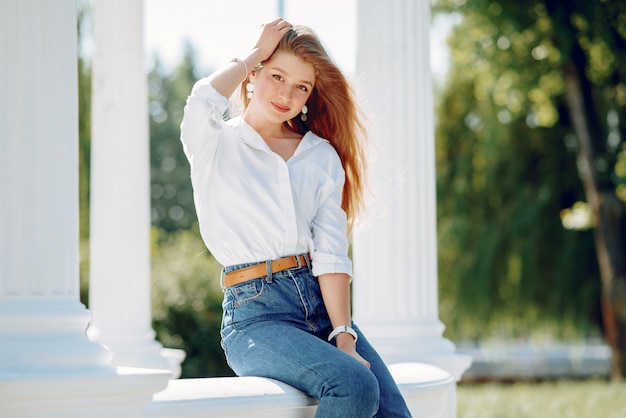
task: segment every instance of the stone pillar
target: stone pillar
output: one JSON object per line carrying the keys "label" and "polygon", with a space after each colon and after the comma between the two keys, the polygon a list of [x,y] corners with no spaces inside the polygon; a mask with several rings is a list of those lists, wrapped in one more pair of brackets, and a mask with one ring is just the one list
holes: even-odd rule
{"label": "stone pillar", "polygon": [[56,2],[12,0],[0,2],[0,14],[2,18],[0,42],[3,63],[0,69],[0,142],[0,354],[0,371],[16,370],[67,370],[86,367],[107,368],[109,355],[102,347],[89,341],[84,333],[91,315],[79,301],[78,158],[76,19],[74,0]]}
{"label": "stone pillar", "polygon": [[151,326],[150,249],[150,181],[147,77],[145,71],[143,41],[143,6],[141,0],[95,0],[94,5],[94,32],[95,52],[93,60],[92,104],[90,259],[90,307],[95,317],[89,332],[90,337],[108,347],[113,353],[113,365],[169,369],[178,377],[184,353],[180,350],[166,350],[154,339],[155,333]]}
{"label": "stone pillar", "polygon": [[388,363],[414,361],[431,363],[448,371],[458,379],[470,363],[469,357],[455,354],[455,346],[442,336],[444,326],[438,318],[436,210],[433,89],[429,59],[430,8],[428,0],[364,0],[357,2],[357,74],[363,76],[361,89],[372,124],[372,135],[377,148],[371,167],[371,180],[377,200],[369,205],[370,213],[369,223],[355,233],[353,245],[355,277],[353,283],[355,320]]}
{"label": "stone pillar", "polygon": [[77,30],[76,0],[5,0],[0,3],[0,50],[3,56],[0,71],[0,416],[21,417],[45,416],[56,417],[84,417],[121,416],[120,408],[130,411],[140,409],[153,393],[165,386],[165,380],[156,373],[137,378],[129,388],[119,371],[110,366],[110,353],[102,346],[88,339],[85,333],[91,315],[79,300],[78,123]]}

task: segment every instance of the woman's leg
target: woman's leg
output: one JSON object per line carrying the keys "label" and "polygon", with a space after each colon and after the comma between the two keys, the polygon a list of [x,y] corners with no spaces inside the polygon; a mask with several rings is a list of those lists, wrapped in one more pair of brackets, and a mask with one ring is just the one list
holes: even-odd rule
{"label": "woman's leg", "polygon": [[225,290],[224,315],[222,326],[222,344],[230,366],[239,375],[250,375],[270,377],[287,383],[320,400],[318,417],[372,417],[378,412],[377,417],[411,417],[397,387],[386,366],[358,328],[353,326],[359,335],[357,351],[372,364],[369,369],[325,340],[332,328],[324,306],[317,280],[306,267],[299,270],[275,274],[271,279],[257,279]]}
{"label": "woman's leg", "polygon": [[[307,394],[320,400],[315,417],[332,418],[369,418],[377,413],[379,402],[379,384],[374,373],[354,359],[321,339],[288,323],[282,322],[264,321],[231,333],[223,343],[230,366],[240,376],[261,376],[273,378],[291,385]],[[374,363],[378,366],[376,359]]]}

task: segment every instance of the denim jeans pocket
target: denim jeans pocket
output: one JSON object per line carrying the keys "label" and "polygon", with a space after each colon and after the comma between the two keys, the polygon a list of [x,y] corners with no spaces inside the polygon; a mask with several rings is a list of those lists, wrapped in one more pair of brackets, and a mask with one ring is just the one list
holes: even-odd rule
{"label": "denim jeans pocket", "polygon": [[[223,313],[221,328],[221,334],[223,339],[234,330],[236,326],[235,322],[248,319],[250,309],[254,312],[255,308],[246,309],[245,306],[262,297],[266,292],[266,284],[264,280],[259,278],[236,285],[224,289],[224,297],[222,305]],[[237,313],[238,320],[235,317],[235,311],[239,312]]]}
{"label": "denim jeans pocket", "polygon": [[236,285],[226,289],[226,298],[232,298],[233,308],[236,308],[252,301],[262,296],[265,292],[265,281],[259,278]]}

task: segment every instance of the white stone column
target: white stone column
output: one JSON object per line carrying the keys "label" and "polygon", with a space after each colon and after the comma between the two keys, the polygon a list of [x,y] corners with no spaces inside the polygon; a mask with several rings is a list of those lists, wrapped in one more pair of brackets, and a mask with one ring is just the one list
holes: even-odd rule
{"label": "white stone column", "polygon": [[151,326],[150,245],[150,181],[147,78],[144,62],[143,35],[143,0],[95,0],[94,5],[94,30],[95,52],[93,59],[92,106],[90,257],[90,307],[95,317],[89,332],[90,337],[107,346],[113,353],[113,365],[172,369],[173,375],[178,376],[184,353],[180,350],[165,350],[155,339],[155,333]]}
{"label": "white stone column", "polygon": [[108,366],[108,353],[100,346],[89,341],[84,333],[91,315],[79,301],[78,164],[76,18],[74,0],[56,2],[15,0],[0,2],[0,43],[2,55],[0,70],[0,142],[0,371],[17,370],[57,370]]}
{"label": "white stone column", "polygon": [[436,365],[448,371],[458,379],[470,363],[469,357],[455,354],[455,346],[442,336],[444,326],[438,318],[436,210],[433,89],[429,59],[430,8],[428,0],[360,0],[357,4],[358,21],[357,74],[363,77],[361,89],[372,124],[373,139],[378,149],[369,156],[376,156],[371,164],[371,179],[377,200],[369,205],[370,213],[369,223],[355,233],[353,245],[355,276],[353,283],[355,320],[387,362],[421,361]]}
{"label": "white stone column", "polygon": [[0,417],[82,417],[123,416],[119,410],[138,411],[152,394],[165,386],[165,380],[156,373],[136,378],[129,387],[118,370],[110,366],[110,353],[100,345],[88,339],[85,333],[91,315],[79,300],[78,117],[77,39],[76,0],[2,0],[0,4],[0,157]]}

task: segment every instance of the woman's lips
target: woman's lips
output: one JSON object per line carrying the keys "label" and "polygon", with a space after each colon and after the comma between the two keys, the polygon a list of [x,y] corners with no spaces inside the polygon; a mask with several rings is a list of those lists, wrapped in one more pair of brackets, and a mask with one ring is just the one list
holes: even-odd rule
{"label": "woman's lips", "polygon": [[291,109],[288,107],[282,106],[276,103],[272,102],[272,106],[278,111],[282,113],[285,113],[289,111]]}

